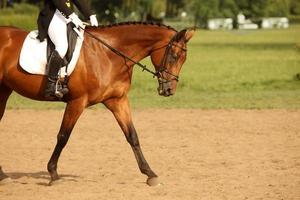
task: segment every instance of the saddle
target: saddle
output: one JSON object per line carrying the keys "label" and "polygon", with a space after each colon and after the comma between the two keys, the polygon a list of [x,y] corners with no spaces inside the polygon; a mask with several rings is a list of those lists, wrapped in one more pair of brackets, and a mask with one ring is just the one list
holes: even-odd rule
{"label": "saddle", "polygon": [[[23,70],[31,74],[42,75],[48,75],[47,63],[52,51],[54,50],[54,45],[49,38],[41,42],[37,39],[38,33],[37,31],[31,31],[27,36],[23,44],[20,55],[19,62],[20,65]],[[64,59],[66,64],[61,69],[59,74],[61,78],[65,78],[71,75],[74,70],[78,60],[83,41],[83,37],[78,37],[78,34],[73,30],[72,23],[68,23],[68,38],[69,46],[68,51]],[[80,30],[80,35],[84,36],[83,35],[84,30]]]}

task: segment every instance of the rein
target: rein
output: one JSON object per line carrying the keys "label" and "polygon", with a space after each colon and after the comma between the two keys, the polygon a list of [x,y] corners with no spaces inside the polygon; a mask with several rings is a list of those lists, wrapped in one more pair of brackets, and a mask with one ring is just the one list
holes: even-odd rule
{"label": "rein", "polygon": [[163,48],[167,46],[164,56],[161,62],[159,70],[155,71],[155,72],[149,69],[147,66],[135,61],[120,51],[116,49],[101,39],[90,32],[80,27],[83,30],[92,38],[101,43],[113,52],[119,56],[123,57],[126,60],[128,60],[142,68],[142,71],[146,71],[152,74],[154,78],[155,77],[156,77],[161,80],[160,81],[168,82],[172,81],[164,78],[163,77],[162,72],[164,72],[174,77],[174,80],[179,81],[179,76],[173,74],[166,69],[165,65],[166,65],[168,53],[172,46],[175,46],[182,49],[184,51],[186,51],[187,50],[178,45],[174,44],[174,42],[178,33],[175,34],[175,35],[170,41],[167,45],[157,49],[153,50],[154,51]]}
{"label": "rein", "polygon": [[93,34],[86,30],[84,30],[85,32],[86,33],[91,37],[101,43],[113,52],[118,55],[124,58],[125,59],[130,61],[142,68],[143,71],[146,71],[150,73],[155,77],[158,77],[159,76],[158,72],[155,72],[147,68],[147,66],[142,64],[139,62],[137,62],[130,58],[126,55],[113,47],[108,44],[104,41],[97,37]]}

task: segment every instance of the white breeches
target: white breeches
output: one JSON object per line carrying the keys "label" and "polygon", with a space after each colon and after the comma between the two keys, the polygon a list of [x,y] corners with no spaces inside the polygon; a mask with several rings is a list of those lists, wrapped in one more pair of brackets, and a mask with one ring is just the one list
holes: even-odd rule
{"label": "white breeches", "polygon": [[67,30],[67,23],[71,22],[69,21],[71,20],[66,19],[57,9],[50,23],[48,30],[48,34],[51,40],[54,44],[55,45],[55,49],[59,54],[62,58],[64,58],[66,54],[68,49]]}

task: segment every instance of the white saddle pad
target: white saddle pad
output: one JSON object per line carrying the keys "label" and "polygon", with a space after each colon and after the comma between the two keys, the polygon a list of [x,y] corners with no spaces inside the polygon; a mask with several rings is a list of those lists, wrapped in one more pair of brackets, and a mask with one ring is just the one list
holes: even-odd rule
{"label": "white saddle pad", "polygon": [[[37,39],[38,31],[31,31],[27,36],[23,44],[23,46],[21,52],[19,62],[20,66],[27,72],[31,74],[46,75],[47,53],[47,39],[42,42],[41,42]],[[81,33],[82,37],[78,37],[76,45],[71,62],[69,64],[67,70],[67,74],[68,76],[73,72],[76,65],[79,57],[80,55],[80,51],[83,41],[83,30],[81,30]],[[65,67],[63,67],[60,74],[63,78],[65,75]]]}

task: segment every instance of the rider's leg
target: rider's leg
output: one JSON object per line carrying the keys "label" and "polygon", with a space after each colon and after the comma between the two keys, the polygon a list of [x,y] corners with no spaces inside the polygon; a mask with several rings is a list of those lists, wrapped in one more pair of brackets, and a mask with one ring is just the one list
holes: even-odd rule
{"label": "rider's leg", "polygon": [[51,54],[48,65],[49,72],[48,75],[48,81],[45,92],[45,97],[54,96],[55,96],[56,87],[56,83],[58,78],[58,73],[63,64],[63,59],[66,54],[68,49],[67,32],[67,24],[68,22],[64,16],[58,11],[56,11],[50,24],[48,29],[48,33],[49,37],[55,46],[55,51]]}
{"label": "rider's leg", "polygon": [[49,59],[48,68],[49,69],[48,74],[48,81],[46,86],[45,93],[44,92],[45,97],[56,96],[56,85],[58,77],[58,73],[63,64],[63,61],[59,54],[56,50],[54,50],[51,55]]}
{"label": "rider's leg", "polygon": [[54,15],[49,26],[48,30],[48,34],[51,40],[54,44],[55,45],[55,49],[63,59],[66,54],[68,49],[67,30],[67,26],[68,20],[57,10]]}

